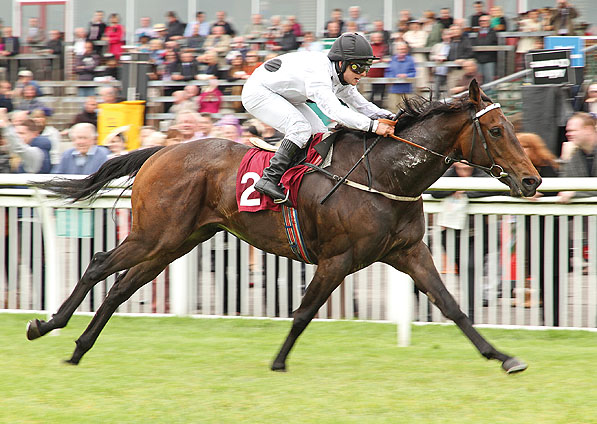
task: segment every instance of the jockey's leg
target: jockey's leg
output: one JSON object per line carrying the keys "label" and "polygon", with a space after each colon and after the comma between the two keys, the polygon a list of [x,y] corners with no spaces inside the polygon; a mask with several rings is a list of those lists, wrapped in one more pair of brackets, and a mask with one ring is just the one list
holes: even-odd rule
{"label": "jockey's leg", "polygon": [[281,177],[289,167],[296,152],[305,147],[313,131],[310,121],[312,117],[306,117],[302,105],[296,105],[291,103],[285,98],[258,84],[248,82],[248,86],[244,86],[242,100],[245,107],[253,116],[283,133],[285,137],[276,153],[270,161],[270,165],[264,170],[262,178],[255,185],[255,189],[259,192],[265,194],[282,203],[290,205],[283,188],[279,185]]}

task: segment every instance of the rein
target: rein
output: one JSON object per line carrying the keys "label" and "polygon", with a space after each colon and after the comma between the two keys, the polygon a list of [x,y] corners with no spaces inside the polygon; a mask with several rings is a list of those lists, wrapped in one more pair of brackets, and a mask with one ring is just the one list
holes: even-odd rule
{"label": "rein", "polygon": [[[491,152],[489,151],[486,139],[481,129],[479,119],[481,117],[488,112],[501,107],[500,103],[492,103],[472,116],[473,128],[473,133],[471,147],[471,153],[470,160],[460,160],[434,151],[426,147],[405,139],[390,133],[389,137],[425,151],[439,157],[443,158],[446,164],[450,164],[457,162],[465,164],[474,168],[480,169],[484,171],[492,177],[497,179],[509,176],[500,165],[496,164]],[[472,163],[472,156],[477,132],[482,141],[484,149],[488,157],[491,161],[492,165],[488,167]],[[393,126],[399,121],[395,121],[387,119],[379,119],[380,122]],[[497,174],[494,174],[494,170],[497,170]]]}
{"label": "rein", "polygon": [[[498,179],[509,176],[500,165],[496,164],[492,154],[489,150],[487,142],[480,125],[479,118],[492,110],[502,107],[499,103],[492,103],[472,116],[473,133],[471,143],[470,160],[465,160],[459,159],[439,153],[426,147],[411,141],[392,134],[389,137],[414,147],[418,148],[443,159],[447,165],[457,162],[482,170],[492,177]],[[379,135],[370,146],[366,148],[363,154],[344,177],[333,174],[317,165],[306,163],[304,165],[323,174],[336,181],[334,186],[320,202],[322,204],[343,184],[368,192],[379,194],[392,200],[401,201],[416,201],[420,199],[421,195],[414,197],[404,196],[400,196],[376,190],[371,187],[371,176],[368,155],[381,138]],[[483,145],[485,151],[492,164],[490,167],[472,163],[472,157],[477,133],[478,133]],[[349,180],[348,177],[364,159],[366,159],[369,184],[368,186]],[[396,120],[384,119],[379,119],[379,121],[389,125],[395,127],[401,113],[399,113]],[[493,174],[495,169],[498,174]]]}

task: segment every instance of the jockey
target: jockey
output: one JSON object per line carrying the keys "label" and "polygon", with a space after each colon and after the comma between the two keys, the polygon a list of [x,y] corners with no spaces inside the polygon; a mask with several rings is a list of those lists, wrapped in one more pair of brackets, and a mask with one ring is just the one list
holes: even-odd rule
{"label": "jockey", "polygon": [[[328,54],[308,51],[288,53],[269,60],[256,69],[246,82],[242,92],[242,102],[247,111],[260,120],[285,134],[280,146],[263,173],[263,177],[255,184],[255,190],[271,197],[278,203],[286,203],[287,197],[279,183],[282,176],[289,166],[296,152],[300,149],[304,148],[312,134],[326,132],[327,128],[313,110],[306,104],[307,100],[314,101],[325,115],[346,127],[375,133],[383,136],[393,134],[393,127],[385,123],[379,122],[378,118],[392,118],[393,114],[366,100],[355,88],[360,79],[366,75],[375,57],[368,41],[357,33],[345,33],[334,42]],[[341,100],[350,107],[345,107],[340,101]]]}

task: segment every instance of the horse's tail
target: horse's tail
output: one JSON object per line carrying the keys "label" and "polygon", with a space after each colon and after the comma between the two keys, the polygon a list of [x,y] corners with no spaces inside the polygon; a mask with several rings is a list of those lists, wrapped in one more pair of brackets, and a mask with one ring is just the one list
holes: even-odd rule
{"label": "horse's tail", "polygon": [[117,178],[128,176],[129,179],[135,176],[142,166],[151,156],[164,147],[163,145],[154,147],[136,150],[124,155],[113,158],[107,161],[100,167],[98,171],[83,179],[74,179],[57,177],[45,182],[35,183],[36,187],[51,191],[59,195],[60,197],[70,199],[74,202],[79,200],[92,199],[96,197],[101,189],[105,187],[109,182]]}

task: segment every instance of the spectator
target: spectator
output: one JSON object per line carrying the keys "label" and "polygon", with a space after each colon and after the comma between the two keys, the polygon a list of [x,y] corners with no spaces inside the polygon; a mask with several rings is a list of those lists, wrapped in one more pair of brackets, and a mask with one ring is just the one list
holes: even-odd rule
{"label": "spectator", "polygon": [[156,33],[156,39],[160,40],[162,43],[164,45],[168,39],[168,31],[167,27],[163,24],[159,23],[161,24],[156,24],[153,26],[154,30]]}
{"label": "spectator", "polygon": [[552,9],[548,8],[542,8],[544,9],[540,9],[540,19],[542,23],[543,29],[545,31],[553,31],[553,24]]}
{"label": "spectator", "polygon": [[124,132],[128,131],[131,126],[123,126],[125,127],[120,127],[106,136],[103,141],[102,145],[108,148],[109,152],[108,155],[108,159],[120,156],[129,153],[126,149],[126,141],[124,137]]}
{"label": "spectator", "polygon": [[581,106],[581,110],[585,112],[589,113],[595,118],[597,118],[597,83],[593,83],[589,85],[584,101]]}
{"label": "spectator", "polygon": [[16,103],[15,108],[19,110],[29,111],[30,112],[36,109],[48,110],[45,104],[38,99],[35,86],[30,83],[23,88],[22,93],[22,98]]}
{"label": "spectator", "polygon": [[444,28],[449,28],[454,24],[454,20],[450,13],[450,9],[446,7],[440,9],[440,15],[438,19],[438,21],[442,24]]}
{"label": "spectator", "polygon": [[486,15],[485,11],[484,10],[484,6],[483,1],[478,0],[473,3],[474,12],[476,12],[474,14],[470,16],[469,21],[471,29],[472,28],[476,28],[480,26],[479,21],[480,17]]}
{"label": "spectator", "polygon": [[87,123],[91,124],[95,127],[97,127],[97,101],[95,96],[90,96],[86,98],[82,111],[78,114],[75,117],[72,125],[75,125],[79,123]]}
{"label": "spectator", "polygon": [[199,87],[196,85],[188,85],[184,87],[185,100],[193,102],[195,105],[198,99],[199,91]]}
{"label": "spectator", "polygon": [[50,54],[59,55],[62,65],[63,56],[64,54],[64,50],[61,31],[56,30],[51,30],[49,33],[50,37],[45,46],[47,50],[48,50]]}
{"label": "spectator", "polygon": [[566,0],[557,0],[557,4],[555,9],[552,9],[551,25],[553,29],[558,35],[567,36],[571,36],[575,35],[575,30],[574,19],[578,17],[578,13],[576,9],[569,4]]}
{"label": "spectator", "polygon": [[[597,131],[595,126],[597,121],[592,115],[582,112],[576,112],[568,121],[566,127],[566,139],[573,144],[573,149],[570,159],[564,162],[561,171],[561,177],[597,177],[597,160],[595,160],[597,153]],[[570,191],[563,191],[558,194],[560,203],[568,203],[574,198],[597,196],[597,192],[593,191],[584,191],[580,192]]]}
{"label": "spectator", "polygon": [[426,43],[426,47],[432,47],[437,44],[442,42],[442,34],[445,29],[443,25],[440,21],[435,18],[435,14],[432,12],[430,12],[429,17],[430,22],[426,26],[422,27],[428,32],[427,42]]}
{"label": "spectator", "polygon": [[352,33],[356,33],[362,36],[365,36],[365,33],[361,31],[358,30],[358,26],[356,22],[352,21],[347,21],[346,24],[345,29],[346,27],[346,32]]}
{"label": "spectator", "polygon": [[192,111],[197,111],[197,106],[193,102],[188,100],[183,90],[177,90],[172,93],[173,101],[173,105],[169,108],[168,113],[176,114],[185,110]]}
{"label": "spectator", "polygon": [[183,52],[180,56],[180,61],[177,68],[177,73],[172,75],[172,79],[176,81],[189,81],[194,80],[198,72],[197,64],[191,52]]}
{"label": "spectator", "polygon": [[325,33],[326,38],[335,39],[339,37],[342,33],[341,27],[339,23],[335,21],[330,21],[327,26],[327,29]]}
{"label": "spectator", "polygon": [[[479,65],[480,71],[483,77],[483,82],[488,83],[494,80],[495,76],[497,59],[497,52],[493,51],[484,51],[480,52],[475,52],[474,57],[477,61]],[[490,17],[487,15],[483,15],[478,19],[479,29],[477,36],[473,41],[472,44],[476,46],[497,46],[498,42],[496,33],[494,29],[490,27]]]}
{"label": "spectator", "polygon": [[[521,21],[519,30],[523,32],[537,32],[543,30],[543,23],[540,18],[539,11],[537,10],[532,10],[528,12],[527,18]],[[534,49],[538,37],[521,37],[518,43],[516,53],[519,55],[521,63],[523,60],[522,56],[530,50]]]}
{"label": "spectator", "polygon": [[103,21],[104,17],[104,11],[99,10],[94,13],[87,32],[87,40],[92,42],[94,45],[94,50],[97,55],[101,54],[102,50],[102,46],[96,43],[97,42],[103,39],[104,33],[106,29],[106,25]]}
{"label": "spectator", "polygon": [[104,81],[121,81],[121,67],[118,61],[113,57],[106,59],[105,69],[101,73],[101,75],[104,79]]}
{"label": "spectator", "polygon": [[225,115],[215,124],[219,131],[219,136],[223,138],[231,140],[238,143],[242,142],[241,135],[242,137],[242,128],[240,124],[238,119],[233,115]]}
{"label": "spectator", "polygon": [[194,112],[183,111],[176,116],[175,121],[175,128],[179,130],[181,134],[181,141],[184,142],[192,141],[201,137],[201,133],[197,132],[199,131],[198,125],[200,116],[198,113]]}
{"label": "spectator", "polygon": [[148,147],[147,138],[157,130],[151,126],[142,126],[139,131],[139,143],[142,148],[144,147]]}
{"label": "spectator", "polygon": [[[95,52],[93,43],[90,41],[86,41],[84,54],[76,57],[74,69],[79,81],[93,81],[96,74],[97,68],[100,64],[100,56]],[[93,95],[95,92],[95,87],[78,87],[79,97],[85,97]]]}
{"label": "spectator", "polygon": [[[450,48],[448,56],[448,61],[453,61],[462,66],[465,59],[469,59],[473,57],[472,45],[469,38],[464,34],[462,28],[458,25],[455,24],[450,27],[450,35],[451,39],[450,44]],[[463,76],[465,70],[459,69],[452,69],[448,74],[448,88],[451,90]]]}
{"label": "spectator", "polygon": [[458,81],[456,81],[456,85],[451,89],[451,94],[457,94],[468,90],[469,85],[472,80],[476,79],[480,86],[483,82],[483,76],[478,72],[478,68],[475,59],[468,59],[463,62],[462,68],[464,72]]}
{"label": "spectator", "polygon": [[[342,18],[343,13],[340,8],[334,8],[331,13],[331,19],[326,22],[324,36],[327,38],[336,38],[344,32],[344,22]],[[329,29],[330,31],[329,25],[332,21],[337,24],[337,29],[334,25],[334,31],[330,36]]]}
{"label": "spectator", "polygon": [[430,55],[430,59],[436,63],[434,70],[434,96],[439,99],[447,83],[447,76],[450,68],[440,65],[444,62],[448,60],[450,50],[451,38],[451,29],[444,29],[442,32],[442,42],[435,44],[432,48]]}
{"label": "spectator", "polygon": [[[395,45],[395,53],[392,57],[388,67],[385,71],[385,76],[389,78],[414,78],[416,74],[415,60],[408,53],[408,45],[404,42],[397,42]],[[413,91],[411,83],[395,83],[390,86],[389,103],[390,109],[402,107],[405,98],[409,98]]]}
{"label": "spectator", "polygon": [[85,52],[85,45],[87,41],[87,33],[85,29],[81,27],[77,27],[74,32],[73,49],[75,56],[83,55]]}
{"label": "spectator", "polygon": [[323,44],[319,41],[316,40],[314,34],[309,31],[304,33],[303,40],[301,47],[298,48],[298,51],[323,51]]}
{"label": "spectator", "polygon": [[163,43],[160,39],[153,39],[149,41],[149,61],[156,66],[163,64],[165,53]]}
{"label": "spectator", "polygon": [[383,43],[387,46],[389,46],[391,41],[391,32],[387,30],[385,30],[383,20],[378,19],[378,20],[373,21],[373,31],[371,32],[378,32],[382,34],[383,36]]}
{"label": "spectator", "polygon": [[226,20],[226,12],[222,11],[217,11],[216,14],[216,20],[213,24],[211,28],[211,33],[213,33],[213,29],[216,27],[221,27],[224,29],[224,33],[229,36],[231,37],[235,35],[236,33],[231,24],[227,21]]}
{"label": "spectator", "polygon": [[145,36],[151,39],[157,37],[157,34],[153,28],[151,24],[151,18],[147,17],[140,17],[140,27],[135,30],[135,39],[140,43],[141,37]]}
{"label": "spectator", "polygon": [[270,49],[278,44],[278,42],[282,35],[281,19],[279,15],[274,15],[270,17],[270,23],[266,32],[262,35],[266,40],[265,46]]}
{"label": "spectator", "polygon": [[201,56],[197,56],[198,66],[198,74],[197,79],[203,80],[212,79],[218,79],[220,76],[219,60],[218,55],[216,51],[209,51]]}
{"label": "spectator", "polygon": [[143,141],[141,149],[142,148],[146,148],[160,146],[165,146],[166,144],[166,135],[158,131],[152,130],[152,131]]}
{"label": "spectator", "polygon": [[412,15],[411,14],[410,10],[404,9],[399,12],[399,18],[397,24],[397,32],[402,33],[406,32],[408,29],[408,25],[410,21],[414,19]]}
{"label": "spectator", "polygon": [[167,50],[165,56],[161,73],[161,79],[164,81],[170,81],[180,76],[179,70],[179,66],[180,66],[177,53],[175,51]]}
{"label": "spectator", "polygon": [[48,174],[51,170],[50,153],[51,145],[51,141],[45,137],[40,136],[38,128],[34,121],[30,119],[26,119],[14,126],[9,124],[8,118],[5,109],[0,112],[0,124],[8,151],[20,158],[20,163],[17,170],[18,173],[37,173]]}
{"label": "spectator", "polygon": [[99,90],[100,103],[107,104],[119,103],[118,94],[118,89],[115,87],[111,86],[107,86],[99,89]]}
{"label": "spectator", "polygon": [[363,33],[367,33],[369,28],[368,29],[369,24],[365,18],[361,16],[361,10],[359,6],[351,6],[348,10],[349,16],[351,21],[355,22],[359,31]]}
{"label": "spectator", "polygon": [[197,11],[195,21],[188,23],[185,29],[184,37],[189,38],[195,33],[202,37],[207,37],[210,32],[210,24],[205,21],[205,13],[202,11]]}
{"label": "spectator", "polygon": [[288,15],[287,19],[290,23],[292,25],[292,29],[296,37],[300,37],[304,35],[302,29],[301,24],[296,21],[296,16],[292,15]]}
{"label": "spectator", "polygon": [[266,30],[266,28],[263,22],[263,18],[261,14],[258,13],[251,16],[251,23],[246,26],[244,33],[245,38],[250,40],[259,39],[262,37]]}
{"label": "spectator", "polygon": [[38,131],[39,131],[41,136],[49,139],[51,143],[50,156],[50,161],[52,166],[57,165],[60,160],[60,146],[62,139],[60,132],[54,127],[47,124],[48,111],[41,109],[35,109],[30,114],[31,119],[36,123]]}
{"label": "spectator", "polygon": [[28,85],[33,85],[35,88],[36,96],[42,96],[43,94],[40,86],[38,82],[33,79],[33,72],[26,69],[22,69],[17,75],[17,79],[13,93],[13,98],[22,97],[23,93],[23,88]]}
{"label": "spectator", "polygon": [[[424,48],[426,45],[428,33],[422,29],[421,22],[417,20],[414,20],[409,23],[409,29],[404,33],[403,38],[410,48]],[[417,90],[428,86],[429,78],[427,72],[427,68],[422,67],[417,70],[417,80],[416,84]],[[424,63],[427,58],[425,53],[417,53],[412,55],[412,57],[415,61],[415,63]]]}
{"label": "spectator", "polygon": [[182,23],[178,18],[174,11],[169,11],[166,16],[168,22],[167,31],[167,40],[177,40],[183,38],[184,33],[186,28],[186,24]]}
{"label": "spectator", "polygon": [[[373,52],[373,56],[381,58],[373,61],[373,64],[384,62],[389,62],[388,53],[388,45],[384,44],[383,34],[380,32],[373,32],[370,36],[370,42]],[[386,84],[381,84],[371,83],[371,94],[370,101],[382,109],[384,101],[386,88]],[[380,67],[372,67],[367,75],[370,78],[379,78],[384,77],[384,69]]]}
{"label": "spectator", "polygon": [[219,113],[220,107],[222,100],[222,94],[218,87],[218,79],[211,79],[208,86],[204,88],[202,92],[199,96],[198,105],[198,111],[201,113]]}
{"label": "spectator", "polygon": [[490,24],[491,28],[498,32],[507,31],[507,23],[501,6],[493,6],[490,10],[491,19]]}
{"label": "spectator", "polygon": [[226,55],[226,61],[229,62],[235,57],[239,54],[244,58],[249,50],[248,46],[245,42],[244,36],[236,36],[231,41],[228,53]]}
{"label": "spectator", "polygon": [[108,42],[108,52],[113,55],[118,62],[122,53],[122,47],[124,44],[124,40],[125,32],[123,27],[120,23],[120,16],[115,13],[111,13],[109,17],[110,26],[107,27],[105,31],[105,38]]}
{"label": "spectator", "polygon": [[206,39],[206,36],[203,36],[199,34],[199,26],[194,26],[192,32],[190,36],[186,38],[187,46],[188,49],[194,50],[196,51],[201,50]]}
{"label": "spectator", "polygon": [[231,36],[225,33],[225,28],[222,26],[213,26],[210,34],[205,41],[203,46],[206,51],[215,51],[219,57],[223,60],[230,49],[231,40]]}
{"label": "spectator", "polygon": [[289,21],[285,21],[282,26],[283,32],[281,39],[280,37],[279,45],[275,46],[273,50],[281,51],[282,52],[287,52],[296,50],[299,46],[296,35],[294,34],[293,27],[292,23]]}
{"label": "spectator", "polygon": [[18,37],[13,36],[12,32],[12,28],[7,26],[7,27],[2,28],[3,36],[0,42],[1,46],[0,52],[0,56],[6,57],[7,56],[14,56],[20,53],[20,43]]}
{"label": "spectator", "polygon": [[258,51],[254,50],[247,52],[246,57],[245,56],[246,61],[244,69],[245,75],[241,77],[246,80],[254,71],[258,67],[262,64],[259,55]]}
{"label": "spectator", "polygon": [[199,138],[206,138],[211,136],[213,128],[213,121],[211,113],[200,113],[198,118],[197,131],[200,135]]}
{"label": "spectator", "polygon": [[8,112],[12,112],[14,107],[12,101],[12,89],[11,85],[9,81],[0,81],[0,108],[5,108]]}
{"label": "spectator", "polygon": [[68,149],[63,153],[60,163],[55,168],[53,172],[59,174],[77,174],[88,175],[96,172],[108,158],[108,150],[103,147],[97,146],[97,134],[94,126],[87,123],[81,123],[73,126],[69,131],[69,135],[74,147]]}
{"label": "spectator", "polygon": [[27,44],[39,44],[43,43],[45,39],[45,35],[43,30],[39,24],[39,19],[36,17],[32,17],[28,19],[29,27],[27,33],[26,40]]}

